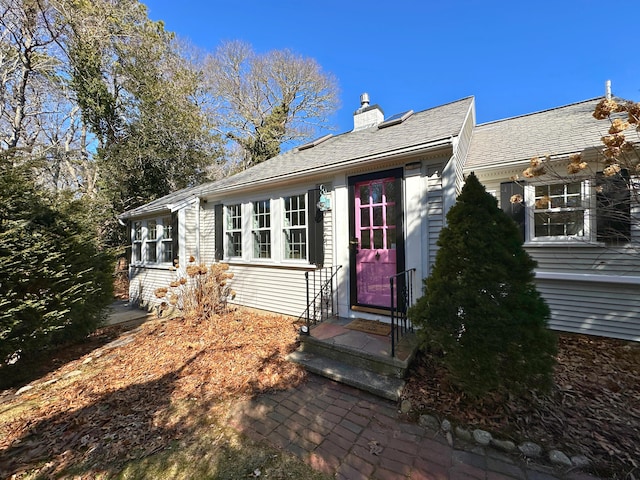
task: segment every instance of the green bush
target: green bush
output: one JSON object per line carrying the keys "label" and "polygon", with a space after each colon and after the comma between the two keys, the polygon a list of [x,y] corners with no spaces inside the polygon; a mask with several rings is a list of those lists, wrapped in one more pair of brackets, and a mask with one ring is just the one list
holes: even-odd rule
{"label": "green bush", "polygon": [[439,248],[431,275],[424,282],[424,293],[408,314],[419,328],[423,345],[442,361],[455,385],[470,396],[478,397],[490,392],[505,392],[520,393],[530,390],[547,390],[552,384],[552,375],[556,349],[555,335],[546,328],[551,311],[537,291],[534,282],[535,262],[523,248],[516,225],[497,205],[496,199],[488,193],[473,173],[468,177],[456,204],[447,213],[447,226],[442,229],[438,242]]}
{"label": "green bush", "polygon": [[29,169],[16,167],[5,159],[0,159],[0,309],[0,366],[28,358],[50,346],[78,339],[93,331],[100,322],[105,308],[112,300],[112,261],[107,253],[99,250],[87,202],[50,194],[37,187],[29,177]]}

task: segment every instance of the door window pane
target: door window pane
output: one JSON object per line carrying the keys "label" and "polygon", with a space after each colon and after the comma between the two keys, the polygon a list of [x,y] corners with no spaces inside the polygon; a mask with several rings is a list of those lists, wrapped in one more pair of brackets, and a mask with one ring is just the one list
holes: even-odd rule
{"label": "door window pane", "polygon": [[365,205],[369,204],[369,196],[370,198],[369,190],[369,186],[367,185],[363,185],[359,187],[359,195],[361,205]]}
{"label": "door window pane", "polygon": [[383,226],[383,207],[381,206],[375,206],[377,207],[373,207],[373,226]]}

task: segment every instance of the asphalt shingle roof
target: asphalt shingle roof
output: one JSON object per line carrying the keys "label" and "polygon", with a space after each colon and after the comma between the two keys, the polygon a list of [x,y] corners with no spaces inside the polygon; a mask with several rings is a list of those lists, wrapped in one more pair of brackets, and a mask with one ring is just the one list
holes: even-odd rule
{"label": "asphalt shingle roof", "polygon": [[149,214],[165,209],[168,204],[180,203],[192,197],[209,194],[214,192],[219,193],[233,189],[286,178],[291,175],[309,173],[329,167],[335,167],[372,158],[378,158],[394,151],[427,145],[459,135],[465,120],[474,102],[473,96],[413,114],[402,123],[381,129],[374,127],[345,133],[332,137],[313,147],[303,150],[293,149],[237,174],[220,180],[176,192],[124,213],[119,217],[128,218]]}
{"label": "asphalt shingle roof", "polygon": [[464,168],[470,170],[481,167],[489,167],[511,162],[527,161],[536,156],[552,155],[564,155],[580,151],[599,145],[601,137],[607,133],[608,125],[605,120],[596,120],[592,115],[597,104],[603,97],[592,99],[548,110],[479,125],[475,128]]}

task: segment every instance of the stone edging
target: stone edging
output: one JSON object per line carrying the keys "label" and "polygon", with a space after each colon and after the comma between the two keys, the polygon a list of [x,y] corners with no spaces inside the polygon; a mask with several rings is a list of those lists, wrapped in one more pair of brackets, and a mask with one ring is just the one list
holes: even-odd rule
{"label": "stone edging", "polygon": [[[517,445],[510,440],[494,438],[491,433],[481,429],[469,429],[459,426],[455,426],[446,418],[441,421],[433,415],[423,414],[419,417],[418,425],[443,433],[449,445],[453,447],[454,437],[467,444],[473,444],[483,447],[492,447],[507,454],[520,454],[530,460],[548,460],[555,468],[573,469],[571,468],[584,469],[592,463],[585,455],[581,454],[569,456],[560,450],[554,449],[545,450],[541,445],[531,441],[525,441]],[[400,413],[407,414],[412,409],[408,399],[401,402]]]}

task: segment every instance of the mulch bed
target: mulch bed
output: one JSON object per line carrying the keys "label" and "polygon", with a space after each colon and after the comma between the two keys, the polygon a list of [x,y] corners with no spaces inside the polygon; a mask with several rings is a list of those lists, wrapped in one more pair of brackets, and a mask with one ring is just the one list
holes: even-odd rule
{"label": "mulch bed", "polygon": [[226,401],[240,399],[266,391],[294,386],[305,378],[302,368],[285,360],[285,356],[296,347],[296,327],[291,320],[284,317],[239,311],[201,321],[185,318],[149,322],[90,352],[73,351],[72,359],[32,383],[33,388],[17,396],[14,389],[0,392],[0,478],[19,478],[28,471],[38,470],[40,475],[48,477],[64,474],[77,465],[89,465],[92,472],[115,472],[126,461],[147,456],[167,448],[174,440],[197,434],[203,423],[214,421]]}
{"label": "mulch bed", "polygon": [[492,432],[497,437],[519,442],[525,440],[537,442],[547,449],[559,449],[570,455],[584,454],[591,460],[593,473],[606,478],[638,478],[640,466],[640,344],[586,335],[559,334],[558,339],[559,353],[554,375],[555,385],[550,395],[525,398],[504,398],[490,397],[473,402],[447,383],[445,372],[426,355],[420,356],[413,368],[404,395],[415,407],[414,414],[429,413],[467,428],[481,428]]}

